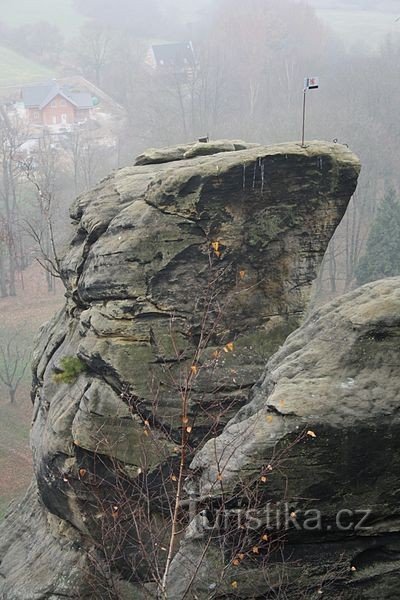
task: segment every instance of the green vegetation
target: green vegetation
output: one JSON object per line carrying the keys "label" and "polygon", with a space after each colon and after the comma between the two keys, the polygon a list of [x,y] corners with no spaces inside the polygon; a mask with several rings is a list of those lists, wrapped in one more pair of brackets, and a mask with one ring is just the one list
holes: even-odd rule
{"label": "green vegetation", "polygon": [[86,365],[77,357],[71,356],[67,356],[62,358],[60,362],[61,364],[62,372],[54,374],[54,380],[58,383],[65,383],[70,384],[74,382],[80,374],[86,370]]}
{"label": "green vegetation", "polygon": [[379,209],[368,238],[365,253],[358,263],[356,270],[357,281],[361,284],[383,278],[400,275],[400,204],[394,191],[390,191],[386,195]]}
{"label": "green vegetation", "polygon": [[0,86],[6,86],[19,85],[22,83],[28,83],[49,78],[54,77],[54,72],[48,68],[40,65],[26,58],[10,49],[0,46]]}
{"label": "green vegetation", "polygon": [[64,35],[74,35],[82,24],[83,18],[75,11],[73,0],[42,0],[38,3],[31,0],[21,0],[17,3],[10,2],[9,0],[0,0],[1,17],[1,21],[10,26],[17,26],[35,23],[42,21],[46,21],[54,25],[58,26]]}

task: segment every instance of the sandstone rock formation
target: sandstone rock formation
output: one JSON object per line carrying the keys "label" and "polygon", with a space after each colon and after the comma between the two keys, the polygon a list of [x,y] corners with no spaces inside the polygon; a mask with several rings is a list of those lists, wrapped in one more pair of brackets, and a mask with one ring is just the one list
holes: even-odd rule
{"label": "sandstone rock formation", "polygon": [[[267,360],[299,323],[318,264],[355,188],[360,164],[345,146],[315,142],[303,148],[294,143],[265,147],[235,142],[200,144],[141,155],[137,165],[120,170],[77,199],[71,211],[75,231],[62,262],[62,274],[67,290],[65,307],[41,332],[34,358],[34,412],[32,433],[35,479],[26,498],[9,512],[0,533],[0,591],[4,600],[74,598],[155,597],[151,585],[143,590],[139,584],[153,580],[155,566],[165,564],[163,541],[168,539],[172,498],[179,473],[181,435],[185,436],[186,461],[192,460],[193,471],[185,473],[187,498],[208,496],[205,518],[215,510],[210,482],[215,476],[215,452],[210,451],[212,442],[219,453],[232,431],[258,419],[259,411],[272,411],[277,419],[269,427],[244,436],[226,468],[227,483],[234,488],[235,474],[248,468],[245,457],[251,457],[250,474],[271,450],[271,444],[292,433],[288,421],[295,427],[311,419],[316,409],[310,399],[284,416],[267,396],[274,386],[267,382],[249,398],[249,393],[263,371]],[[202,535],[193,535],[193,520],[182,543],[187,560],[174,559],[169,583],[172,596],[177,597],[189,556],[198,554]],[[216,548],[210,543],[200,570],[189,575],[202,594],[202,572],[214,572],[219,560],[209,561]],[[133,506],[146,506],[148,521],[139,523],[140,537],[130,511]],[[80,372],[76,378],[63,378],[66,357],[75,360]],[[327,467],[321,462],[323,470],[316,478],[322,482]]]}
{"label": "sandstone rock formation", "polygon": [[[259,500],[271,502],[271,515],[286,511],[294,519],[285,535],[286,543],[275,552],[270,540],[263,541],[260,535],[266,526],[266,511],[260,510],[261,526],[247,542],[247,553],[240,565],[226,569],[224,581],[220,583],[221,561],[216,561],[213,544],[204,552],[204,537],[184,540],[171,572],[171,597],[178,597],[197,564],[202,566],[192,597],[208,598],[211,582],[219,587],[218,598],[229,594],[232,581],[238,581],[236,596],[242,598],[286,598],[375,599],[386,600],[400,597],[400,516],[399,501],[400,421],[399,414],[400,386],[399,373],[400,343],[400,277],[365,285],[316,311],[286,342],[268,363],[266,373],[252,391],[250,403],[240,410],[215,440],[211,440],[198,452],[190,467],[196,474],[192,483],[199,497],[211,497],[213,506],[221,492],[217,483],[219,472],[223,472],[224,495],[227,499],[238,482],[267,473],[267,481]],[[266,568],[260,568],[263,560],[252,561],[252,545],[260,545],[260,553],[271,551]]]}

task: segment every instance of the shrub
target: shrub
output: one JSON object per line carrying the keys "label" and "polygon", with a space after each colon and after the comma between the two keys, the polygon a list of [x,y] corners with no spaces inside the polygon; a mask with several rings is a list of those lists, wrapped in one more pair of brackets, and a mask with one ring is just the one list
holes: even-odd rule
{"label": "shrub", "polygon": [[54,381],[58,383],[63,383],[72,384],[78,377],[81,373],[85,371],[87,367],[79,357],[73,356],[66,356],[61,359],[60,363],[62,371],[54,375]]}

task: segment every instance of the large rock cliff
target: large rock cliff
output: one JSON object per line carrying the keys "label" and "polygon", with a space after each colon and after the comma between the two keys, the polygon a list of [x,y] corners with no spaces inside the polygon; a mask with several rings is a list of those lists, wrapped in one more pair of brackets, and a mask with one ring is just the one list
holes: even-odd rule
{"label": "large rock cliff", "polygon": [[[238,583],[236,595],[241,598],[324,598],[350,600],[393,600],[400,597],[400,509],[399,505],[400,431],[399,403],[400,397],[399,363],[400,355],[400,277],[366,285],[314,312],[269,361],[265,373],[251,393],[251,400],[228,424],[222,433],[199,450],[191,464],[193,475],[191,487],[199,498],[208,498],[210,518],[222,493],[225,498],[244,497],[252,490],[252,512],[244,505],[242,523],[254,525],[234,555],[242,557],[227,566],[221,582],[221,559],[214,538],[210,540],[208,529],[194,538],[187,534],[174,561],[170,579],[171,597],[179,597],[199,563],[202,568],[197,573],[192,598],[208,598],[210,581],[214,583],[221,598],[229,593],[233,581]],[[219,473],[223,475],[223,491],[218,484]],[[242,482],[252,481],[252,488]],[[277,544],[282,534],[284,542]]]}
{"label": "large rock cliff", "polygon": [[[314,457],[300,436],[287,459],[289,466],[279,467],[298,494],[317,496],[319,487],[330,497],[342,471],[327,468],[327,458],[341,441],[339,423],[355,414],[356,401],[336,407],[329,399],[324,433],[320,430],[324,412],[322,395],[332,385],[326,373],[304,376],[296,394],[293,390],[294,375],[319,362],[318,351],[306,353],[303,364],[282,377],[286,387],[278,398],[269,399],[275,385],[277,361],[288,360],[284,349],[271,361],[265,381],[249,394],[265,369],[265,363],[300,322],[320,260],[355,188],[359,169],[358,159],[344,146],[315,142],[304,148],[295,143],[267,147],[231,142],[194,145],[144,153],[134,166],[117,171],[75,202],[71,212],[75,231],[62,262],[62,275],[67,290],[65,307],[41,332],[34,359],[32,447],[35,473],[34,482],[22,503],[13,507],[2,526],[0,544],[0,589],[4,600],[79,598],[155,597],[155,579],[167,595],[183,598],[182,585],[188,582],[200,597],[235,595],[266,597],[260,581],[252,591],[220,575],[229,566],[231,542],[218,546],[194,530],[197,518],[214,519],[226,483],[230,506],[237,508],[238,497],[254,494],[252,477],[276,444],[310,421],[318,432],[315,473],[308,463]],[[183,550],[174,557],[167,582],[160,584],[169,552],[171,520],[178,503],[179,525],[174,552],[181,541]],[[362,348],[345,378],[331,389],[340,404],[337,388],[352,394],[356,371],[363,359]],[[216,577],[214,588],[204,591],[204,572]],[[343,466],[357,444],[348,442],[342,453]],[[304,477],[299,475],[299,461],[304,452]],[[290,497],[277,486],[274,498]],[[232,444],[232,432],[237,430],[239,443]],[[228,561],[217,574],[222,555]],[[343,480],[336,497],[346,492]]]}

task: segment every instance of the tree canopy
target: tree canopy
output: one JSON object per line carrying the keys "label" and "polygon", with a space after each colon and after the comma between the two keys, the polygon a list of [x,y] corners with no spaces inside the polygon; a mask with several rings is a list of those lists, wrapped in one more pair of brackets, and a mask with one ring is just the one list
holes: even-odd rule
{"label": "tree canopy", "polygon": [[356,276],[358,283],[362,284],[382,278],[400,275],[400,203],[394,191],[390,190],[386,195],[378,211],[367,241],[365,254],[361,258],[356,269]]}

